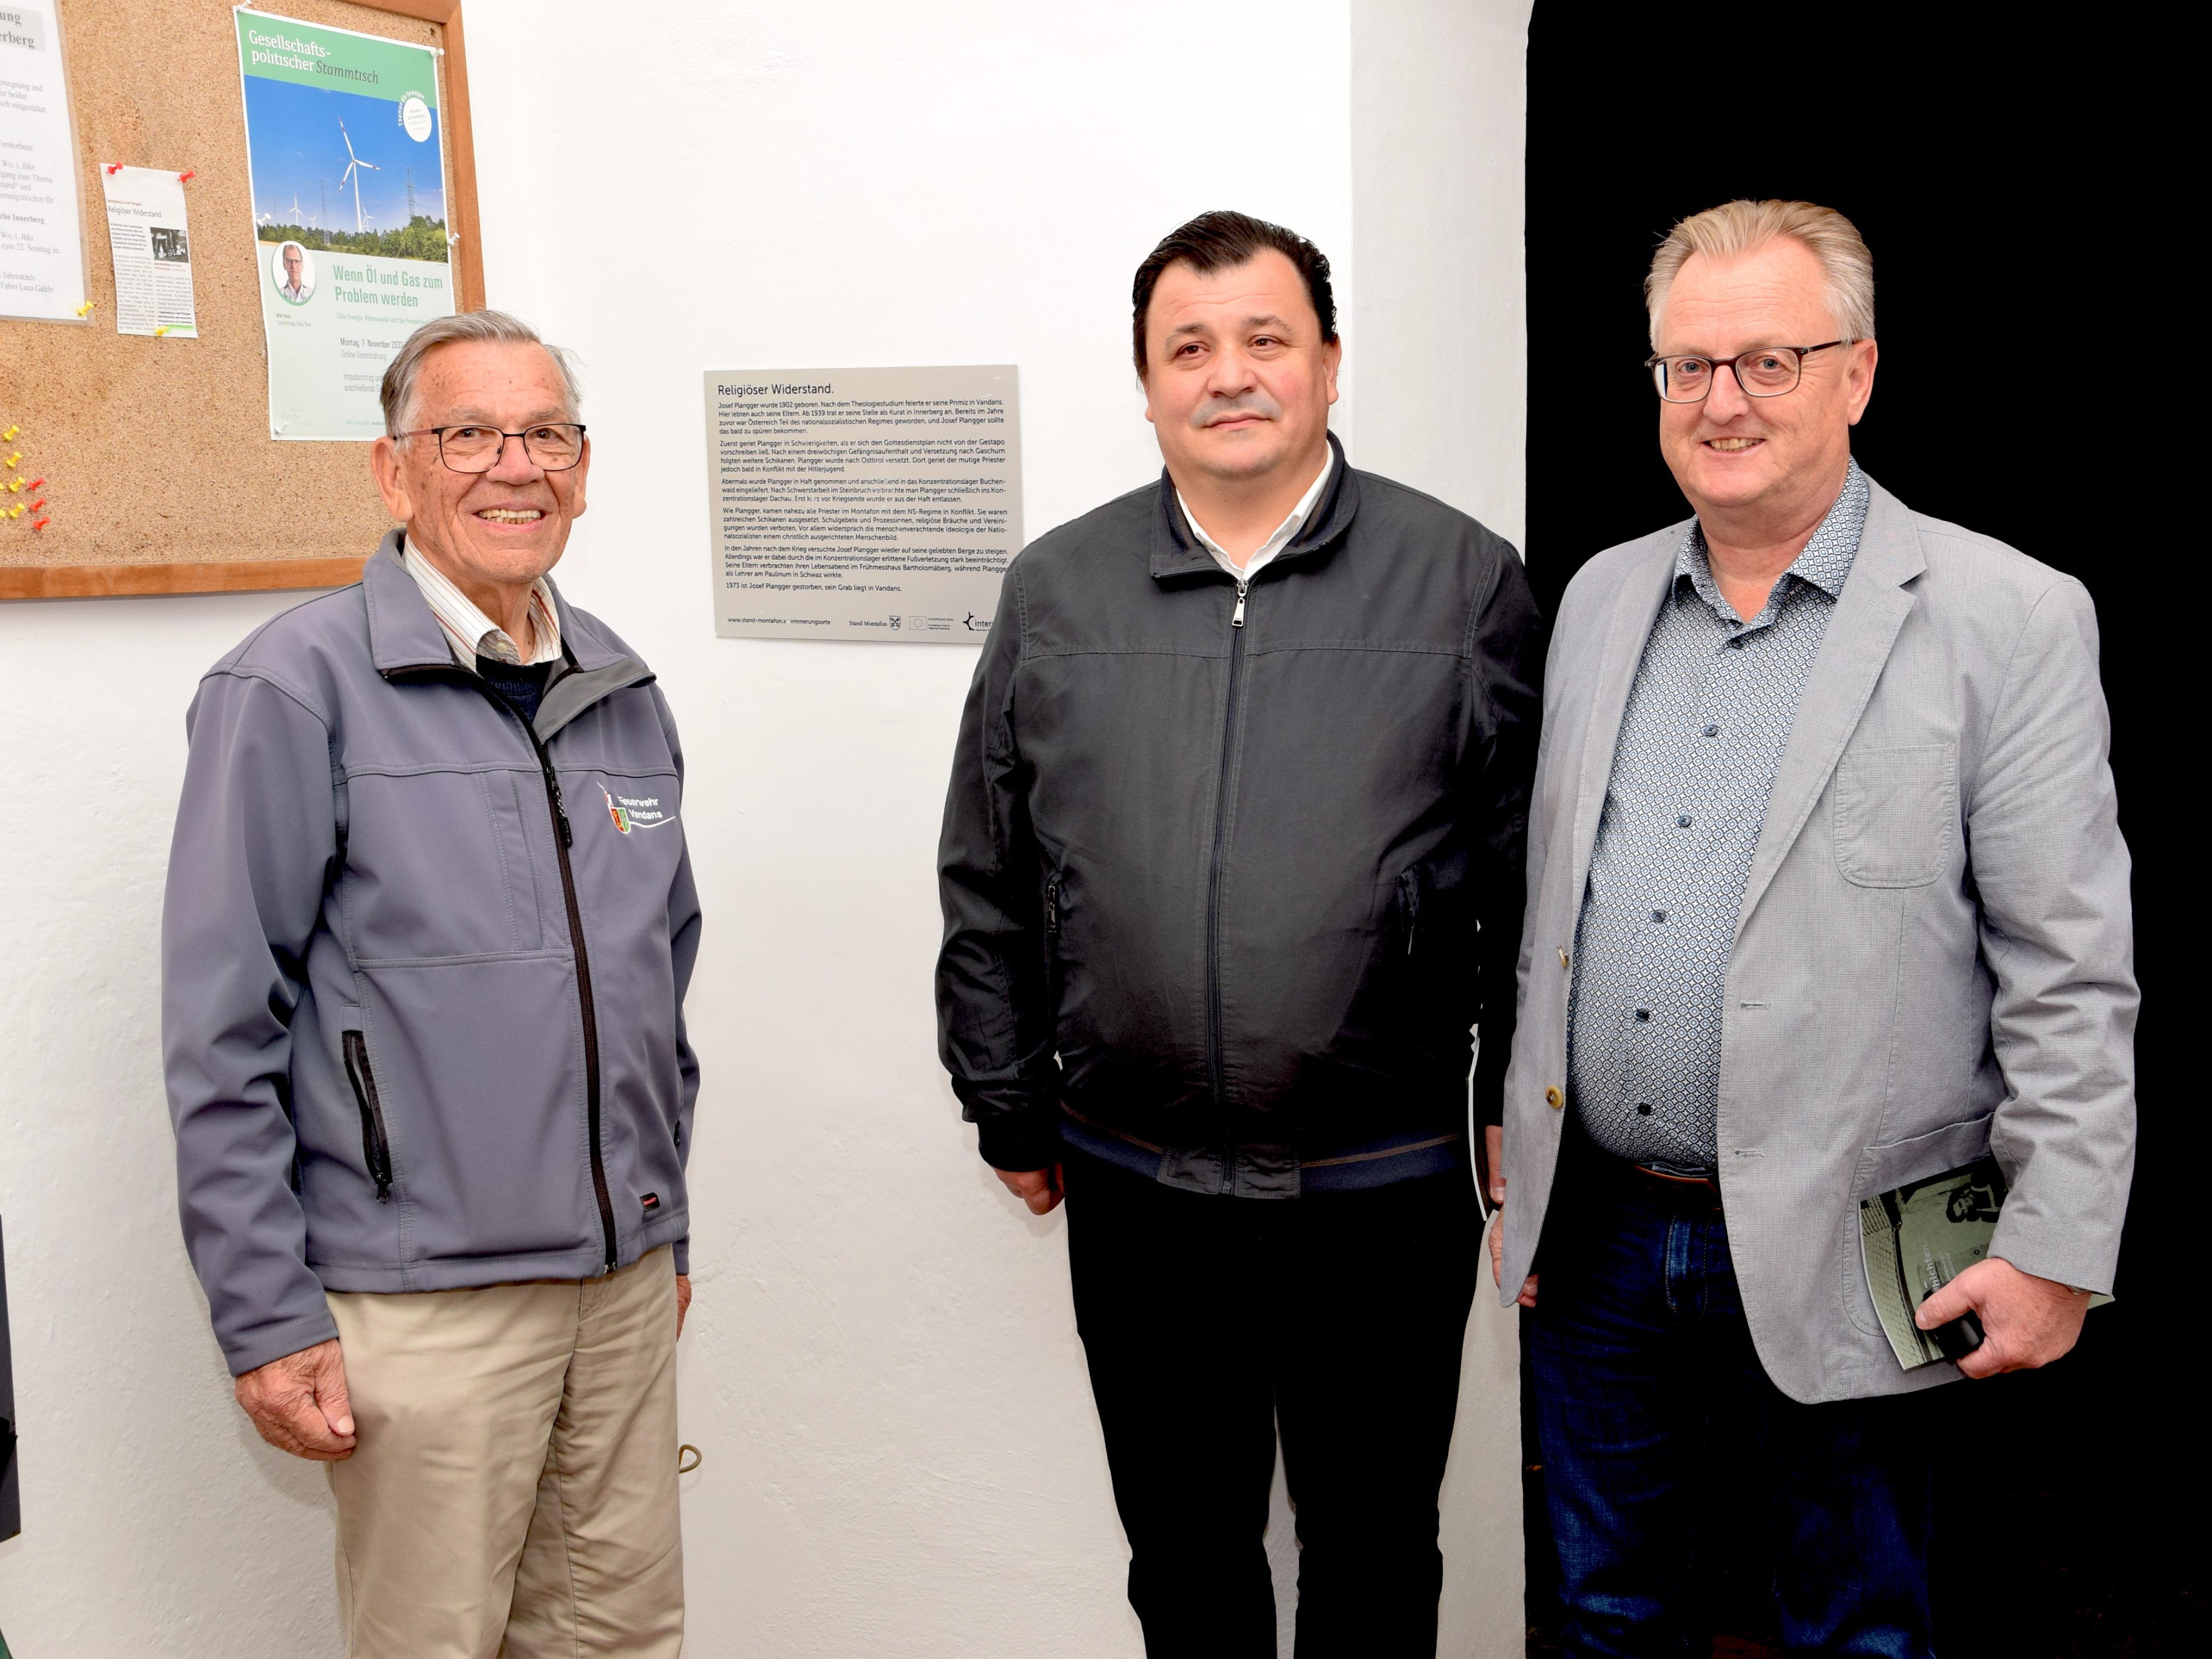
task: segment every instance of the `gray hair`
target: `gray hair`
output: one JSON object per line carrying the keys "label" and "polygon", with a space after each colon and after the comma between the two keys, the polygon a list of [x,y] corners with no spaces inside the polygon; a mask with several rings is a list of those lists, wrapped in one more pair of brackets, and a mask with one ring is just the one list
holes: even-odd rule
{"label": "gray hair", "polygon": [[1838,211],[1802,201],[1736,199],[1686,218],[1674,226],[1656,250],[1644,285],[1653,349],[1657,350],[1660,315],[1673,281],[1693,252],[1715,259],[1740,257],[1779,237],[1793,237],[1810,252],[1823,270],[1827,302],[1841,339],[1850,342],[1875,337],[1875,289],[1871,254],[1856,227]]}
{"label": "gray hair", "polygon": [[416,385],[423,362],[433,350],[448,344],[473,342],[537,345],[550,356],[561,375],[568,416],[573,419],[580,412],[580,392],[573,353],[544,340],[533,328],[510,313],[489,309],[452,314],[424,324],[410,336],[385,372],[380,390],[386,436],[397,436],[412,426]]}

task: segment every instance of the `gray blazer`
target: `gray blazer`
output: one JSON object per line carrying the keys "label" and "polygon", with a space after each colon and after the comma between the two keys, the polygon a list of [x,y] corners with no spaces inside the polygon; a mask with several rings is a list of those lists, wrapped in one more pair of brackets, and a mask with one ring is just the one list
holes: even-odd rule
{"label": "gray blazer", "polygon": [[[1904,1372],[1882,1337],[1859,1259],[1856,1199],[1995,1152],[2011,1185],[1992,1249],[2020,1269],[2081,1288],[2111,1288],[2133,1163],[2135,986],[2127,851],[2118,828],[2093,603],[2081,583],[1987,538],[1913,513],[1876,484],[1857,556],[1806,684],[1753,859],[1726,980],[1718,1117],[1719,1179],[1749,1333],[1769,1376],[1801,1401],[1905,1392],[1957,1376],[1948,1364]],[[1597,555],[1566,589],[1552,642],[1528,846],[1528,902],[1519,963],[1520,1020],[1504,1090],[1505,1237],[1502,1295],[1510,1299],[1534,1264],[1565,1127],[1571,953],[1626,700],[1687,522]]]}

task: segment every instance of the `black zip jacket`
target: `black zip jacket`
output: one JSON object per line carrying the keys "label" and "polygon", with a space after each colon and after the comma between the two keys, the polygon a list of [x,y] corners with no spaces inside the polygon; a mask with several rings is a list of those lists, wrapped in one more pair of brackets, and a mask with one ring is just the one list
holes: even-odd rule
{"label": "black zip jacket", "polygon": [[1189,534],[1167,477],[1042,537],[1012,562],[964,709],[939,860],[945,931],[937,975],[942,1056],[988,1162],[1007,1170],[1048,1166],[1064,1140],[1181,1188],[1269,1197],[1385,1182],[1467,1164],[1471,1028],[1480,1025],[1474,1119],[1495,1123],[1510,1042],[1545,631],[1514,550],[1469,517],[1410,489],[1346,466],[1340,446],[1331,482],[1299,537],[1247,584],[1230,576]]}

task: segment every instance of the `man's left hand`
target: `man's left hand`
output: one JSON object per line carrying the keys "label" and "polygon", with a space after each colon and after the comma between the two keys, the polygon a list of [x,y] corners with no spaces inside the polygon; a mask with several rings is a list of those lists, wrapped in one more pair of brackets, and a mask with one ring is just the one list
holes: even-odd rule
{"label": "man's left hand", "polygon": [[676,1279],[678,1323],[678,1335],[680,1339],[684,1319],[692,1299],[692,1287],[688,1274],[678,1274]]}
{"label": "man's left hand", "polygon": [[1984,1342],[1959,1363],[1960,1373],[1971,1378],[2043,1366],[2065,1355],[2077,1341],[2091,1293],[2022,1272],[2002,1258],[1990,1257],[1965,1270],[1923,1304],[1915,1319],[1923,1330],[1933,1329],[1972,1310],[1977,1314],[1984,1332]]}

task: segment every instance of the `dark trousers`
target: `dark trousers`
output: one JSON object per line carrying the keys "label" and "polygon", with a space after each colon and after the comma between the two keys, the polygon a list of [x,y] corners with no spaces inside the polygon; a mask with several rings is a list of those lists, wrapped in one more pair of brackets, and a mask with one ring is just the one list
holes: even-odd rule
{"label": "dark trousers", "polygon": [[1365,1190],[1273,1201],[1188,1194],[1071,1152],[1065,1170],[1074,1307],[1102,1424],[1117,1506],[1133,1552],[1127,1589],[1153,1659],[1274,1659],[1276,1618],[1263,1538],[1279,1425],[1299,1545],[1297,1659],[1434,1659],[1441,1571],[1437,1502],[1455,1415],[1464,1329],[1475,1286],[1480,1226],[1470,1177],[1462,1170]]}
{"label": "dark trousers", "polygon": [[1706,1652],[1690,1621],[1692,1589],[1702,1575],[1692,1522],[1710,1448],[1722,1436],[1749,1448],[1761,1491],[1750,1494],[1773,1541],[1777,1607],[1789,1653],[1924,1659],[1930,1654],[1927,1559],[1932,1490],[1923,1401],[1910,1396],[1805,1405],[1789,1399],[1767,1379],[1750,1340],[1717,1198],[1695,1188],[1670,1189],[1585,1149],[1564,1167],[1545,1234],[1537,1307],[1526,1316],[1548,1511],[1558,1551],[1570,1655],[1632,1659]]}

